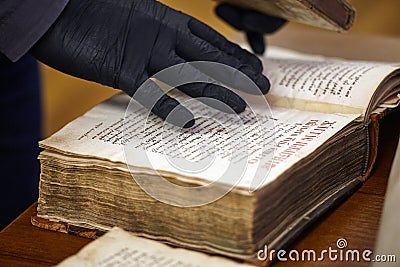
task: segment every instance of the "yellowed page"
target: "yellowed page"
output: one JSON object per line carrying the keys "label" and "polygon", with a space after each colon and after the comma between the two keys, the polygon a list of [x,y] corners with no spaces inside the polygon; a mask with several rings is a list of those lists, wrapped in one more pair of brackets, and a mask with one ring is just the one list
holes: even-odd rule
{"label": "yellowed page", "polygon": [[[267,185],[301,159],[307,156],[356,118],[358,114],[329,114],[291,110],[277,107],[272,109],[270,114],[260,114],[261,110],[254,106],[254,114],[248,107],[241,115],[223,113],[206,107],[199,102],[191,107],[191,110],[199,110],[203,113],[212,112],[204,118],[197,119],[195,127],[182,131],[164,123],[161,119],[153,115],[146,118],[148,111],[136,104],[137,111],[124,117],[126,107],[130,99],[127,95],[120,94],[97,106],[83,116],[72,122],[57,133],[40,143],[40,146],[65,153],[104,159],[116,162],[127,163],[132,173],[143,173],[147,169],[151,175],[153,170],[159,170],[163,174],[168,174],[181,180],[194,181],[200,184],[215,182],[248,190]],[[243,139],[243,142],[235,143],[237,139]],[[146,132],[143,126],[146,120]]]}
{"label": "yellowed page", "polygon": [[268,100],[271,105],[295,109],[331,113],[353,113],[364,114],[375,91],[385,78],[387,76],[398,68],[398,65],[375,62],[359,61],[350,61],[342,59],[329,58],[304,54],[285,49],[274,47],[269,47],[265,56],[261,58],[264,66],[264,74],[271,80],[271,89],[267,97]]}

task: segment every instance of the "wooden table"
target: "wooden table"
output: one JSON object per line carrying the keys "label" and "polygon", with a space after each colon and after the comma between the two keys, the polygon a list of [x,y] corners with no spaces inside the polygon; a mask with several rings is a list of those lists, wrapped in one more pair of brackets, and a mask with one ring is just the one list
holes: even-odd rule
{"label": "wooden table", "polygon": [[[374,248],[389,173],[398,138],[399,127],[398,118],[392,116],[385,119],[382,127],[382,131],[376,167],[371,177],[362,188],[341,205],[322,218],[300,237],[293,248],[301,251],[305,249],[313,249],[319,252],[330,247],[336,248],[336,241],[340,238],[345,238],[348,243],[348,248],[361,250]],[[0,266],[51,266],[58,263],[66,257],[75,253],[92,240],[79,237],[48,231],[34,227],[30,223],[30,218],[35,212],[35,203],[22,214],[11,224],[0,233]],[[393,60],[400,60],[400,51],[394,49],[400,44],[400,40],[387,40],[383,43],[375,40],[365,44],[362,38],[354,38],[346,41],[351,47],[344,45],[338,48],[330,38],[321,33],[321,39],[313,44],[312,51],[317,52],[322,49],[329,54],[336,49],[335,55],[353,58],[362,57],[370,59]],[[295,30],[279,33],[276,38],[272,38],[271,43],[292,47],[296,45],[301,47],[301,42],[310,38],[310,34],[298,32]],[[278,262],[276,266],[294,265],[299,266],[343,266],[344,262],[332,262],[327,262],[285,262]],[[346,266],[368,266],[367,262],[346,263]],[[365,51],[353,47],[360,43]],[[303,36],[294,40],[296,33]],[[389,49],[376,49],[383,46]],[[307,47],[307,43],[304,43],[303,47]],[[398,52],[394,54],[387,51]]]}

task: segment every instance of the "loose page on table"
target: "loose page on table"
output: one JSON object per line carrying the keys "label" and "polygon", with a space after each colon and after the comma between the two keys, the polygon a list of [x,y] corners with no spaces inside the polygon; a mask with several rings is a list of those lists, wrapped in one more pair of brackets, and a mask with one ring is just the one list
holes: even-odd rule
{"label": "loose page on table", "polygon": [[231,260],[216,256],[212,256],[202,253],[179,248],[173,248],[159,242],[139,237],[134,236],[119,228],[112,228],[108,233],[84,247],[78,254],[71,256],[60,263],[57,267],[125,267],[129,266],[144,267],[198,267],[202,266],[217,267],[223,266],[232,267],[250,267],[251,265],[238,263]]}
{"label": "loose page on table", "polygon": [[[125,114],[130,97],[120,94],[94,108],[81,117],[75,120],[54,135],[39,143],[43,147],[64,153],[104,159],[128,164],[132,172],[153,174],[153,170],[160,170],[162,174],[169,174],[176,179],[191,181],[200,185],[216,182],[250,191],[274,181],[277,177],[294,164],[311,153],[356,118],[358,114],[329,114],[291,110],[283,108],[272,108],[270,114],[257,114],[257,108],[252,112],[248,107],[242,114],[228,114],[206,107],[201,103],[190,106],[191,110],[200,109],[204,113],[210,111],[211,115],[196,120],[196,125],[189,129],[180,129],[165,123],[154,115],[149,115],[147,110],[137,104],[133,104],[134,110]],[[234,175],[225,175],[227,172]]]}

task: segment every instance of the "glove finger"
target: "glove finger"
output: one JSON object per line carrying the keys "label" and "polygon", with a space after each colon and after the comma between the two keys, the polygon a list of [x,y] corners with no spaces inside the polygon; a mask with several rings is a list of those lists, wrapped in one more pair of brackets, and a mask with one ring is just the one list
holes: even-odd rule
{"label": "glove finger", "polygon": [[265,50],[265,40],[263,34],[256,32],[254,32],[250,31],[246,33],[247,40],[255,54],[261,55],[264,54]]}
{"label": "glove finger", "polygon": [[243,30],[247,32],[252,31],[252,32],[265,33],[269,34],[273,33],[282,27],[287,21],[284,19],[267,15],[253,10],[246,10],[243,15],[242,22]]}
{"label": "glove finger", "polygon": [[198,37],[208,42],[214,46],[222,51],[239,59],[243,64],[247,64],[251,66],[258,72],[262,72],[263,69],[261,61],[255,56],[246,50],[241,48],[240,46],[229,41],[223,36],[217,32],[207,25],[195,19],[194,19],[189,22],[189,27],[192,33]]}
{"label": "glove finger", "polygon": [[242,31],[240,30],[245,30],[243,29],[242,18],[242,9],[233,6],[228,4],[221,4],[217,6],[215,10],[216,14],[236,29]]}
{"label": "glove finger", "polygon": [[170,97],[152,80],[148,79],[143,83],[133,96],[133,98],[156,115],[170,123],[179,127],[188,128],[192,127],[194,125],[195,121],[193,114],[176,100]]}
{"label": "glove finger", "polygon": [[[173,52],[165,53],[160,53],[154,52],[154,54],[149,62],[147,69],[149,76],[158,75],[156,76],[163,74],[164,70],[166,70],[172,66],[174,66],[178,64],[186,63],[186,61],[180,58],[177,54]],[[179,78],[179,76],[175,77],[170,77],[173,78]],[[167,75],[166,78],[168,78]]]}
{"label": "glove finger", "polygon": [[[261,93],[265,95],[268,91],[270,86],[269,80],[260,72],[257,72],[251,65],[243,64],[237,59],[216,48],[209,43],[201,39],[194,35],[182,37],[181,41],[176,48],[176,53],[182,58],[187,61],[206,61],[215,62],[227,65],[247,75],[258,87],[258,91],[252,90],[248,93],[257,94]],[[228,68],[219,68],[214,65],[210,64],[210,68],[203,68],[199,70],[221,82],[239,90],[246,91],[246,87],[240,86],[243,85],[243,76],[239,75]]]}
{"label": "glove finger", "polygon": [[[209,99],[211,98],[219,101],[206,100],[202,102],[222,111],[230,113],[233,111],[237,113],[241,112],[246,108],[246,104],[242,98],[232,91],[218,84],[214,79],[200,71],[196,66],[202,65],[195,62],[188,62],[190,63],[178,65],[165,71],[157,73],[153,78],[161,81],[170,86],[177,88],[186,94],[194,98],[203,97]],[[184,63],[185,61],[177,56],[175,56],[177,62]]]}
{"label": "glove finger", "polygon": [[[195,83],[187,84],[179,86],[179,90],[192,97],[197,98],[202,97],[201,101],[206,104],[214,108],[222,111],[228,113],[232,113],[232,111],[236,113],[240,113],[244,111],[246,107],[246,102],[242,98],[232,91],[219,85],[209,83],[197,82]],[[212,101],[216,99],[218,101]],[[207,99],[212,99],[210,101]]]}

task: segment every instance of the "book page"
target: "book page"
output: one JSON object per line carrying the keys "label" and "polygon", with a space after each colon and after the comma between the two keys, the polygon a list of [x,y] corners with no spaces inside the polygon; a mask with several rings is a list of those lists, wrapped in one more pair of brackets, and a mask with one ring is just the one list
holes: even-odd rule
{"label": "book page", "polygon": [[76,254],[66,259],[57,266],[62,267],[90,266],[95,267],[126,267],[130,266],[143,267],[199,267],[203,266],[216,267],[225,266],[229,267],[242,266],[252,266],[247,264],[241,264],[225,258],[216,256],[212,256],[202,253],[180,248],[173,248],[159,242],[139,237],[134,236],[123,230],[115,227],[106,234],[98,239],[93,241]]}
{"label": "book page", "polygon": [[269,47],[266,56],[261,58],[264,68],[264,74],[271,80],[271,88],[267,98],[271,105],[310,111],[315,111],[331,113],[355,113],[364,114],[375,91],[388,75],[399,68],[393,64],[389,64],[376,62],[358,61],[351,61],[342,59],[313,56],[275,47]]}
{"label": "book page", "polygon": [[329,114],[291,110],[283,108],[273,108],[270,114],[257,114],[257,109],[252,112],[248,107],[242,114],[227,114],[208,107],[198,101],[189,108],[200,110],[203,114],[212,113],[202,118],[197,118],[195,127],[181,130],[164,122],[154,114],[147,117],[149,112],[138,104],[134,104],[135,110],[125,116],[125,111],[130,99],[127,95],[120,94],[97,106],[83,116],[72,122],[57,133],[40,143],[42,147],[65,153],[104,159],[127,164],[131,172],[154,174],[154,170],[159,174],[204,185],[213,182],[249,189],[267,185],[295,163],[311,153],[356,118],[358,114]]}

